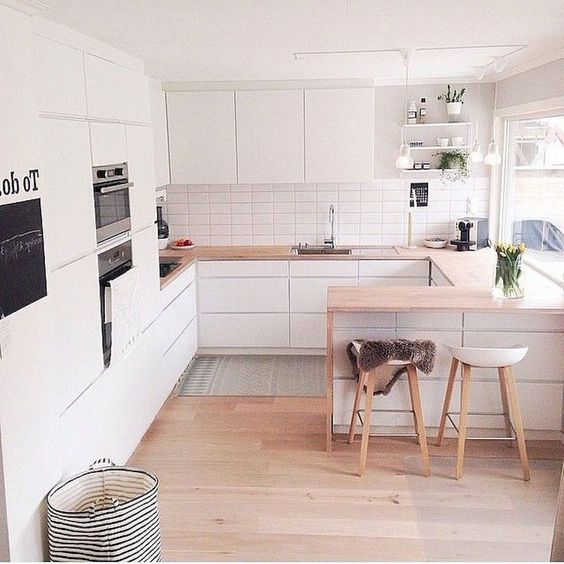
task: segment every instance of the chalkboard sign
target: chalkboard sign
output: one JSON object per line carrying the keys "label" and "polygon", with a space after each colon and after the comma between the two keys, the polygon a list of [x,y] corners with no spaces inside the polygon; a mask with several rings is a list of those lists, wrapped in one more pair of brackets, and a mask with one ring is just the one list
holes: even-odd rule
{"label": "chalkboard sign", "polygon": [[0,206],[0,317],[9,315],[47,295],[43,231],[40,199],[34,199]]}

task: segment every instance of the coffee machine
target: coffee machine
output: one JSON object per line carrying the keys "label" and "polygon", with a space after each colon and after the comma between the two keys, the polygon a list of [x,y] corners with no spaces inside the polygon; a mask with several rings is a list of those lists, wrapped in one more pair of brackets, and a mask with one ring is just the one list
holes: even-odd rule
{"label": "coffee machine", "polygon": [[455,224],[455,234],[456,238],[450,241],[451,245],[454,245],[458,251],[466,251],[470,250],[474,251],[486,247],[490,246],[489,233],[489,223],[487,218],[479,218],[465,217],[457,220]]}

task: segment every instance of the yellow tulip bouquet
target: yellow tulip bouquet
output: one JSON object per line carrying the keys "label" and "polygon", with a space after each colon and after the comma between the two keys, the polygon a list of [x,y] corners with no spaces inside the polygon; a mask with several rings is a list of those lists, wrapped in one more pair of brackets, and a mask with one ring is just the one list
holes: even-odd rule
{"label": "yellow tulip bouquet", "polygon": [[496,245],[495,249],[497,256],[494,291],[494,296],[509,299],[522,298],[524,294],[522,282],[522,256],[526,249],[525,244],[515,245],[501,242]]}

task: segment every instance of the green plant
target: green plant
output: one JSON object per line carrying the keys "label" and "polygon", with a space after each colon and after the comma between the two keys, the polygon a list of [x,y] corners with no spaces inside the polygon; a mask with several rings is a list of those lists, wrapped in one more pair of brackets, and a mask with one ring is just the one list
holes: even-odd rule
{"label": "green plant", "polygon": [[494,295],[505,298],[520,298],[524,296],[521,278],[522,274],[522,255],[526,249],[525,244],[515,245],[501,242],[496,245],[495,249],[497,256],[495,279],[495,286]]}
{"label": "green plant", "polygon": [[443,181],[455,181],[459,180],[466,181],[470,174],[468,162],[468,153],[459,149],[447,151],[436,153],[432,156],[438,156],[440,159],[437,168],[441,170],[441,177]]}
{"label": "green plant", "polygon": [[447,86],[447,91],[436,98],[439,100],[443,100],[447,103],[455,102],[459,102],[463,103],[463,97],[465,93],[465,88],[462,88],[459,93],[455,88],[452,92],[451,87],[449,83]]}

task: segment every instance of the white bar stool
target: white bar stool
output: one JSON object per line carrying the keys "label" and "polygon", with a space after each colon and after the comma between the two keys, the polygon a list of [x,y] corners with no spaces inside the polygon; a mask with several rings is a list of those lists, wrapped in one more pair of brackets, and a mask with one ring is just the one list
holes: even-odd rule
{"label": "white bar stool", "polygon": [[[458,434],[458,444],[456,474],[456,479],[460,479],[463,473],[465,440],[485,440],[490,438],[480,437],[467,437],[467,421],[468,415],[500,415],[504,417],[506,436],[502,440],[517,441],[525,481],[530,480],[530,469],[527,455],[521,414],[512,366],[522,360],[528,352],[528,347],[518,345],[508,348],[473,348],[452,346],[444,344],[453,356],[437,439],[437,446],[441,446],[447,419],[451,422]],[[498,372],[503,410],[502,413],[468,412],[472,367],[478,367],[497,368]],[[449,411],[453,389],[459,364],[462,364],[462,379],[460,413]],[[455,414],[460,416],[458,428],[450,416]]]}
{"label": "white bar stool", "polygon": [[[418,381],[417,370],[414,364],[407,361],[392,360],[387,363],[368,372],[360,370],[350,425],[348,443],[352,445],[356,432],[356,419],[357,415],[362,425],[362,432],[359,476],[363,475],[366,466],[370,429],[371,416],[373,411],[383,411],[402,412],[407,410],[372,410],[372,405],[376,383],[379,376],[379,370],[386,366],[406,366],[412,409],[407,411],[413,413],[415,433],[388,433],[378,436],[413,436],[417,437],[421,449],[423,465],[423,472],[425,476],[430,476],[430,465],[426,433],[423,416]],[[361,398],[364,387],[366,387],[366,397],[364,409],[360,409]],[[353,341],[357,354],[360,350],[361,343]],[[364,411],[364,418],[361,417],[360,413]]]}

